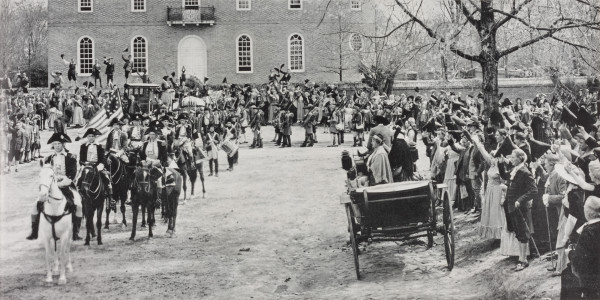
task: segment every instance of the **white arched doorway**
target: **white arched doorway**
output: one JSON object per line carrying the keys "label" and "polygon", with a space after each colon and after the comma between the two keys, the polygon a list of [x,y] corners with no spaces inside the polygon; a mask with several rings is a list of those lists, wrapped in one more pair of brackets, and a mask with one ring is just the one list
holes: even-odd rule
{"label": "white arched doorway", "polygon": [[178,46],[178,72],[181,76],[181,69],[185,66],[187,78],[192,75],[197,77],[202,81],[207,75],[207,48],[205,42],[199,37],[192,34],[181,39]]}

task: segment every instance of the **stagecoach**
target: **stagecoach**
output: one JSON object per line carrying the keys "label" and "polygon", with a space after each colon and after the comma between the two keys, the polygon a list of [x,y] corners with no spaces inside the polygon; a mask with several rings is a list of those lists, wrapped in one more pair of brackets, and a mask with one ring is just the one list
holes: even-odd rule
{"label": "stagecoach", "polygon": [[150,113],[153,109],[157,108],[158,104],[158,95],[154,92],[159,90],[160,86],[158,84],[146,83],[131,83],[125,85],[124,92],[128,95],[134,96],[136,101],[140,107],[141,111]]}
{"label": "stagecoach", "polygon": [[[428,237],[428,247],[433,247],[433,236],[439,232],[443,235],[445,252],[448,269],[453,270],[455,249],[454,242],[455,234],[452,209],[444,184],[437,184],[432,181],[426,180],[424,181],[413,181],[385,184],[368,187],[349,188],[347,193],[340,197],[340,202],[344,205],[347,217],[350,242],[353,254],[357,279],[360,280],[359,257],[359,243],[364,242],[391,241],[401,241],[423,237]],[[438,220],[435,206],[441,196],[442,206],[441,226],[437,228]],[[361,159],[355,160],[354,169],[360,170],[364,163]]]}

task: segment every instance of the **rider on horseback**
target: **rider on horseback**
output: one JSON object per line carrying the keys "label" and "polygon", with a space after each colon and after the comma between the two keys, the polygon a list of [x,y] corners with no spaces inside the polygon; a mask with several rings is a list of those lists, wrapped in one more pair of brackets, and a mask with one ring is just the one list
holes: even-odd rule
{"label": "rider on horseback", "polygon": [[[50,164],[55,174],[56,182],[69,204],[75,206],[75,211],[73,231],[73,239],[78,236],[79,229],[81,224],[82,216],[82,207],[81,198],[75,187],[74,181],[77,174],[77,160],[76,156],[68,152],[64,147],[64,143],[70,143],[71,139],[65,133],[54,133],[48,141],[52,146],[54,153],[44,160],[44,164]],[[38,232],[41,208],[43,204],[44,199],[36,199],[35,208],[32,214],[32,232],[26,239],[35,240],[38,236]]]}
{"label": "rider on horseback", "polygon": [[[103,134],[100,131],[94,128],[90,128],[85,132],[84,137],[88,139],[87,143],[81,145],[80,150],[79,156],[80,160],[79,162],[81,166],[89,165],[94,167],[100,172],[102,181],[105,187],[107,187],[105,197],[112,199],[112,185],[110,179],[110,173],[104,167],[105,155],[104,150],[101,145],[95,143],[96,136]],[[76,185],[79,186],[79,181]]]}
{"label": "rider on horseback", "polygon": [[[108,154],[113,156],[119,159],[125,164],[129,163],[129,159],[127,155],[128,145],[128,138],[127,133],[121,130],[121,126],[125,124],[116,118],[112,119],[109,125],[113,128],[109,134],[107,140],[105,150]],[[110,208],[116,212],[116,202],[111,196],[110,201]]]}
{"label": "rider on horseback", "polygon": [[177,119],[180,123],[180,125],[176,127],[175,134],[175,140],[174,145],[180,148],[188,165],[188,169],[192,170],[195,169],[194,159],[194,155],[192,147],[192,128],[190,124],[188,124],[189,118],[186,113],[181,113]]}

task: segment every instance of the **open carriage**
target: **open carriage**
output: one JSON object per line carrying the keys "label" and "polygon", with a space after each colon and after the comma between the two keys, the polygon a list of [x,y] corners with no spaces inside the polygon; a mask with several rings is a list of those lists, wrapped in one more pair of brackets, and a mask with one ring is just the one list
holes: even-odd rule
{"label": "open carriage", "polygon": [[[340,199],[346,210],[351,245],[353,253],[357,279],[360,279],[359,258],[359,243],[364,242],[389,241],[400,241],[422,237],[428,237],[428,247],[433,247],[433,236],[440,232],[444,237],[444,245],[448,269],[452,270],[454,263],[454,254],[455,250],[454,239],[455,234],[452,209],[447,193],[444,189],[445,185],[426,180],[427,181],[411,181],[378,185],[369,187],[361,187],[349,189],[348,194],[343,195]],[[436,211],[436,204],[440,193],[442,197],[442,226],[438,227],[438,217]]]}

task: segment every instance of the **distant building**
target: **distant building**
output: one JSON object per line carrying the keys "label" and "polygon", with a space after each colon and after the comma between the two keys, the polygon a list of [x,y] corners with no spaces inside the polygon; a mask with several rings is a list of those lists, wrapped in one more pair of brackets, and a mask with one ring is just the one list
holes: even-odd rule
{"label": "distant building", "polygon": [[49,15],[48,72],[61,71],[65,72],[67,68],[59,57],[65,53],[65,59],[76,58],[80,82],[90,79],[93,62],[97,58],[103,67],[101,77],[105,80],[103,57],[113,57],[115,64],[115,83],[122,85],[125,81],[121,56],[127,47],[133,58],[134,75],[128,79],[132,82],[142,82],[135,72],[147,69],[151,82],[160,82],[163,76],[175,72],[180,76],[180,70],[185,66],[187,75],[193,75],[199,78],[210,77],[209,84],[218,84],[226,77],[229,83],[265,83],[272,68],[285,64],[284,70],[292,72],[292,82],[302,82],[306,79],[331,82],[339,81],[339,75],[333,72],[339,67],[339,29],[343,24],[342,45],[344,68],[344,81],[358,81],[361,77],[356,67],[360,54],[367,50],[367,41],[362,35],[374,31],[375,14],[369,0],[333,0],[340,8],[332,11],[331,6],[319,27],[327,1],[313,0],[66,0],[49,0],[48,7]]}

